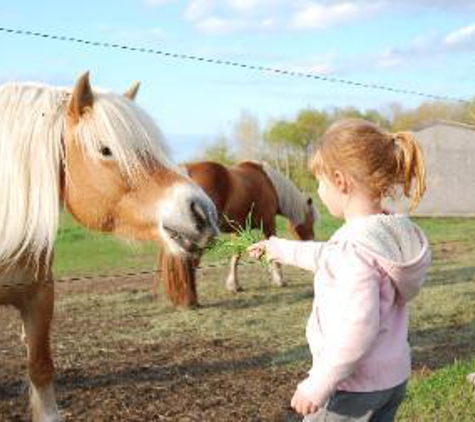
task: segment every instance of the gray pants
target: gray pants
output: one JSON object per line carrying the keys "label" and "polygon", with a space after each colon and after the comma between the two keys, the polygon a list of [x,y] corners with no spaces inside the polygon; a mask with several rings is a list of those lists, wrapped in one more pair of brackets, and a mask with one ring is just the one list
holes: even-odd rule
{"label": "gray pants", "polygon": [[405,396],[406,388],[406,382],[402,384],[387,390],[372,392],[353,392],[337,391],[317,413],[305,417],[302,422],[393,422],[397,411]]}

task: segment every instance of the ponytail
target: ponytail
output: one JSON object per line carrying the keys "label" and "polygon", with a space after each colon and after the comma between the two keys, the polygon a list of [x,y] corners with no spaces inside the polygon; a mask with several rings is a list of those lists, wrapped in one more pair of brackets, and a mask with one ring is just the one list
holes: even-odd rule
{"label": "ponytail", "polygon": [[[426,170],[423,155],[420,147],[413,134],[406,132],[399,132],[393,135],[393,139],[397,164],[396,177],[403,187],[403,192],[405,196],[412,199],[410,209],[412,211],[416,208],[420,201],[426,190]],[[414,188],[414,192],[411,194],[413,183],[415,180]]]}
{"label": "ponytail", "polygon": [[322,137],[310,163],[310,169],[316,177],[325,176],[332,182],[336,170],[342,171],[353,178],[357,182],[362,184],[375,200],[381,200],[386,197],[395,197],[400,185],[404,195],[411,200],[410,210],[413,211],[419,203],[426,190],[426,173],[423,155],[420,147],[413,134],[407,132],[387,133],[374,123],[360,119],[344,119],[332,124]]}

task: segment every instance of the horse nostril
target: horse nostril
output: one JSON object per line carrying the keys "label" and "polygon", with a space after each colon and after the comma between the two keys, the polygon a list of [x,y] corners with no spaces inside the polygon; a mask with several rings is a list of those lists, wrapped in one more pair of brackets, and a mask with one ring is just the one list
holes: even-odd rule
{"label": "horse nostril", "polygon": [[211,240],[216,237],[220,235],[220,231],[217,225],[213,224],[212,226],[212,230],[210,236],[209,235],[209,240]]}
{"label": "horse nostril", "polygon": [[206,213],[203,208],[202,204],[196,201],[191,201],[190,206],[191,213],[194,219],[198,232],[201,232],[209,225],[208,220]]}

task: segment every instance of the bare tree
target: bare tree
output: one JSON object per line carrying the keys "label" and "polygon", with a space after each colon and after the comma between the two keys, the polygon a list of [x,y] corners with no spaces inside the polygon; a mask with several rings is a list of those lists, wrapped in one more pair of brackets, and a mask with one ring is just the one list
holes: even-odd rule
{"label": "bare tree", "polygon": [[259,122],[257,117],[253,115],[250,111],[242,110],[241,114],[234,127],[234,139],[236,143],[236,155],[238,160],[257,160],[261,159],[261,149],[262,137]]}

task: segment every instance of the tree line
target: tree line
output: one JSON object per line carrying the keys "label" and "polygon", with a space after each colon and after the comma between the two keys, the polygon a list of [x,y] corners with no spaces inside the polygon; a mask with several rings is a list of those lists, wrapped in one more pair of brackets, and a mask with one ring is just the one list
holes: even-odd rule
{"label": "tree line", "polygon": [[343,118],[360,118],[372,121],[391,132],[414,130],[420,125],[432,120],[444,120],[475,125],[475,97],[472,102],[462,103],[451,103],[439,101],[433,102],[426,102],[413,109],[407,109],[396,103],[390,104],[381,110],[369,109],[363,111],[351,106],[342,108],[324,109],[305,108],[299,111],[294,118],[276,119],[270,121],[262,128],[258,119],[251,111],[243,110],[228,134],[221,133],[207,145],[199,159],[207,159],[229,164],[241,160],[266,160],[288,176],[300,183],[305,185],[309,182],[306,163],[313,146],[317,144],[322,135],[332,123]]}

